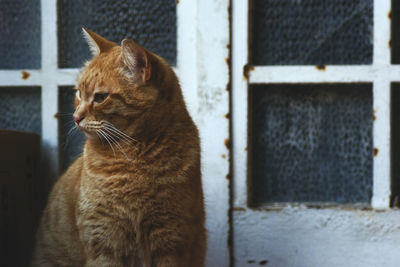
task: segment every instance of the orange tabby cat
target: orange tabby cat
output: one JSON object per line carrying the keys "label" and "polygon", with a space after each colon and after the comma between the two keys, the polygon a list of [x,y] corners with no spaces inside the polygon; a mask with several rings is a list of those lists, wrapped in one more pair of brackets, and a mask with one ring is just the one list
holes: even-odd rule
{"label": "orange tabby cat", "polygon": [[200,148],[198,131],[187,111],[178,81],[171,67],[161,58],[128,39],[123,40],[120,46],[84,28],[86,37],[95,56],[84,68],[77,81],[76,109],[73,117],[78,128],[86,134],[87,138],[82,156],[74,162],[53,188],[39,228],[33,266],[194,266],[204,266],[205,242],[204,213],[200,166]]}

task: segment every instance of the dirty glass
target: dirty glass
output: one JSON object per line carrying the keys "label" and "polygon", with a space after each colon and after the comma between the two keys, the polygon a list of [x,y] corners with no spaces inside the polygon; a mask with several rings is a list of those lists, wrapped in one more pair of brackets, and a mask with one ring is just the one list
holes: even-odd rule
{"label": "dirty glass", "polygon": [[58,114],[59,136],[59,149],[60,169],[62,172],[66,170],[71,163],[81,154],[85,138],[84,134],[75,128],[75,125],[72,116],[74,111],[73,100],[74,102],[75,91],[70,87],[59,87],[59,110]]}
{"label": "dirty glass", "polygon": [[1,0],[0,5],[0,69],[39,69],[41,66],[41,25],[40,0]]}
{"label": "dirty glass", "polygon": [[400,207],[400,83],[392,83],[391,88],[391,181],[391,207]]}
{"label": "dirty glass", "polygon": [[277,84],[252,85],[250,101],[251,141],[250,147],[251,167],[252,172],[250,186],[253,205],[278,202],[299,202],[344,204],[351,203],[370,203],[372,191],[372,125],[373,121],[372,102],[372,86],[368,84],[301,84],[297,85]]}
{"label": "dirty glass", "polygon": [[176,65],[176,0],[136,0],[132,1],[126,0],[119,1],[113,0],[78,0],[74,1],[64,0],[58,0],[58,32],[59,54],[59,67],[80,67],[84,61],[91,57],[89,50],[85,41],[82,36],[81,26],[85,26],[89,29],[96,32],[105,37],[120,44],[121,40],[126,37],[132,38],[150,50],[162,56],[172,65]]}
{"label": "dirty glass", "polygon": [[251,62],[256,65],[300,65],[349,64],[372,64],[373,38],[373,0],[254,0],[250,13],[250,25],[252,25],[250,46]]}
{"label": "dirty glass", "polygon": [[392,22],[391,29],[391,60],[392,64],[400,64],[400,1],[398,1],[392,0],[392,11],[388,15],[391,19],[391,24]]}
{"label": "dirty glass", "polygon": [[0,129],[4,129],[26,131],[35,132],[41,135],[41,128],[42,124],[41,119],[41,89],[38,87],[0,87]]}

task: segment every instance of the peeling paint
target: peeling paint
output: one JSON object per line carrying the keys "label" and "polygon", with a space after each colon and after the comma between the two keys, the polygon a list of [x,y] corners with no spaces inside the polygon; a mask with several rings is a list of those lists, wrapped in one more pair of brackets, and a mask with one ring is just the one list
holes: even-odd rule
{"label": "peeling paint", "polygon": [[244,79],[248,80],[249,78],[249,73],[254,70],[254,67],[248,64],[245,64],[243,68],[243,75]]}
{"label": "peeling paint", "polygon": [[375,121],[377,119],[376,115],[376,111],[374,108],[373,113],[373,120]]}
{"label": "peeling paint", "polygon": [[231,148],[231,143],[229,138],[227,138],[224,140],[224,144],[228,150]]}
{"label": "peeling paint", "polygon": [[376,157],[377,156],[379,151],[378,148],[374,147],[373,152],[374,157]]}
{"label": "peeling paint", "polygon": [[225,156],[227,155],[223,154],[220,156],[224,159],[227,157]]}
{"label": "peeling paint", "polygon": [[227,113],[223,116],[227,119],[231,118],[230,117],[230,113],[229,112]]}
{"label": "peeling paint", "polygon": [[391,9],[388,13],[388,15],[387,15],[389,19],[393,18],[391,16]]}
{"label": "peeling paint", "polygon": [[315,66],[317,70],[324,71],[326,70],[326,65],[317,65]]}
{"label": "peeling paint", "polygon": [[[226,86],[225,90],[229,92],[231,89],[231,82],[229,81],[226,85]],[[229,73],[230,73],[230,72],[229,71]]]}
{"label": "peeling paint", "polygon": [[215,88],[203,87],[201,91],[200,89],[198,92],[199,105],[198,110],[199,114],[203,114],[204,112],[208,113],[211,111],[215,110],[224,97],[223,92],[217,88]]}
{"label": "peeling paint", "polygon": [[26,72],[27,71],[23,71],[21,72],[22,76],[21,78],[24,80],[26,80],[30,77],[30,73]]}

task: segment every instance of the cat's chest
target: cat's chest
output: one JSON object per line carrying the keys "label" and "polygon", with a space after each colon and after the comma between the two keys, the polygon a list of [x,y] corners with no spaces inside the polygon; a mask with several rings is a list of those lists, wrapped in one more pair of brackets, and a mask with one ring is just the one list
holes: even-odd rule
{"label": "cat's chest", "polygon": [[139,202],[134,199],[140,197],[138,191],[132,188],[133,185],[124,180],[118,181],[116,179],[112,185],[106,185],[92,184],[81,187],[78,208],[77,221],[78,229],[82,242],[88,246],[94,244],[105,251],[113,250],[118,253],[122,253],[121,257],[132,257],[131,262],[141,263],[137,266],[143,266],[144,259],[144,255],[146,255],[147,247],[141,240],[141,236],[146,235],[147,231],[142,226],[141,222],[145,216]]}
{"label": "cat's chest", "polygon": [[104,213],[116,216],[119,218],[124,217],[131,219],[136,219],[145,208],[145,206],[149,199],[153,198],[156,190],[150,182],[144,179],[140,179],[133,175],[120,175],[122,176],[100,177],[87,177],[82,182],[80,190],[80,210],[85,211],[85,213]]}

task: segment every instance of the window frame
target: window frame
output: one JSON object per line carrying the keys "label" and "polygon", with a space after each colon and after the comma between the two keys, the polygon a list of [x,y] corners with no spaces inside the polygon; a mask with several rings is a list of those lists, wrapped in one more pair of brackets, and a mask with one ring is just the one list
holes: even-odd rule
{"label": "window frame", "polygon": [[[390,30],[391,24],[390,16],[391,0],[373,0],[373,61],[371,65],[327,65],[322,68],[310,65],[282,66],[250,66],[248,57],[249,53],[249,1],[233,1],[232,11],[232,118],[233,140],[232,144],[233,154],[233,203],[234,209],[244,209],[248,207],[248,190],[247,185],[248,173],[248,146],[249,142],[248,131],[248,93],[250,84],[260,84],[287,83],[291,84],[310,83],[372,83],[373,109],[375,118],[373,122],[373,182],[371,205],[372,209],[389,209],[391,190],[390,186],[391,182],[390,163],[391,165],[390,136],[391,122],[390,117],[391,83],[400,81],[400,66],[391,64],[391,53],[390,44],[391,34]],[[288,205],[283,203],[279,206]]]}

